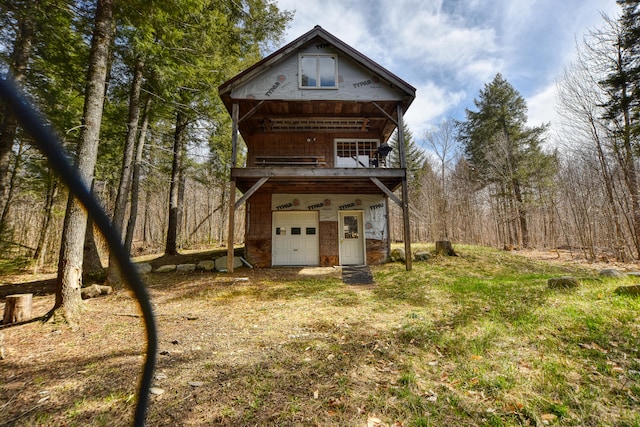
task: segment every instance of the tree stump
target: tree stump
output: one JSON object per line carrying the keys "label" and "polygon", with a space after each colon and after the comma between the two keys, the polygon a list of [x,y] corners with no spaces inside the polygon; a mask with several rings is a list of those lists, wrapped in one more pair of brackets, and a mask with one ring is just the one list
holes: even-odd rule
{"label": "tree stump", "polygon": [[450,241],[436,241],[436,243],[435,250],[436,254],[442,254],[448,256],[456,256],[456,254],[454,250]]}
{"label": "tree stump", "polygon": [[7,324],[25,321],[31,319],[32,297],[33,294],[16,294],[14,295],[10,295],[6,297],[6,302],[3,319],[3,324]]}

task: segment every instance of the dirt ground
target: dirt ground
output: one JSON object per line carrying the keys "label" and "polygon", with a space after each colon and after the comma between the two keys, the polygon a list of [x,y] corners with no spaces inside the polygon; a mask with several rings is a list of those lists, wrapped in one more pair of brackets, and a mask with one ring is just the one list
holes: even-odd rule
{"label": "dirt ground", "polygon": [[[283,343],[304,332],[291,326],[292,319],[273,320],[268,314],[282,304],[276,296],[278,284],[303,278],[340,280],[340,270],[333,268],[309,268],[251,269],[244,267],[231,274],[199,272],[150,273],[144,277],[153,304],[159,333],[159,347],[154,385],[156,389],[170,392],[151,396],[148,425],[203,425],[201,409],[195,402],[213,399],[214,388],[199,386],[204,383],[233,388],[244,381],[245,367],[256,361],[259,365],[266,342]],[[0,426],[27,425],[129,425],[141,372],[146,339],[138,305],[131,291],[121,287],[111,295],[85,301],[81,325],[75,330],[60,324],[35,322],[0,328],[0,346],[3,354],[0,363]],[[24,274],[0,278],[0,298],[15,293],[33,293],[32,317],[45,316],[54,304],[55,275],[50,272],[37,275]],[[148,260],[155,268],[160,265],[190,263],[212,258],[212,253],[192,253]],[[243,301],[242,293],[252,294],[257,288],[269,293],[259,308]],[[243,421],[225,414],[219,416],[225,425],[244,425]],[[219,402],[221,414],[233,403],[226,399]],[[311,313],[302,305],[295,309],[305,315]],[[225,305],[226,294],[235,301]],[[4,303],[0,300],[0,312],[4,311]],[[161,411],[150,409],[155,405]]]}

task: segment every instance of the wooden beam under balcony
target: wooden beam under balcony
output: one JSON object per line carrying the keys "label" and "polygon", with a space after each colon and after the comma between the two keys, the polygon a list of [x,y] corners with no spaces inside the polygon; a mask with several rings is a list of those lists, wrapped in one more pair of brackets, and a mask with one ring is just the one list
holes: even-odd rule
{"label": "wooden beam under balcony", "polygon": [[338,194],[342,193],[359,194],[378,194],[383,193],[387,196],[400,186],[405,175],[405,171],[401,169],[373,168],[349,168],[291,167],[272,167],[236,168],[231,170],[232,180],[237,183],[237,188],[245,194],[255,188],[274,193],[303,193],[308,194],[315,193]]}

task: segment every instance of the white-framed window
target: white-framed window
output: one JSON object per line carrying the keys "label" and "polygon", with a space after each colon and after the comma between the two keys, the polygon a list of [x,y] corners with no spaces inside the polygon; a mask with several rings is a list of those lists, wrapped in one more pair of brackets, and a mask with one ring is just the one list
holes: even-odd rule
{"label": "white-framed window", "polygon": [[379,167],[376,154],[381,141],[377,139],[335,139],[335,165],[339,168],[360,168]]}
{"label": "white-framed window", "polygon": [[330,54],[299,54],[299,87],[302,89],[336,89],[338,86],[337,56]]}

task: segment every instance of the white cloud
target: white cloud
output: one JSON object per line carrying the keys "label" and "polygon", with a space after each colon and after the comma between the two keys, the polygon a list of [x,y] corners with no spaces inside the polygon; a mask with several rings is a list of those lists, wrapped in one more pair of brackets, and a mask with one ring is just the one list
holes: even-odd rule
{"label": "white cloud", "polygon": [[528,108],[528,126],[539,126],[545,123],[551,123],[551,126],[557,125],[558,117],[556,110],[557,94],[557,89],[555,83],[548,86],[530,98],[526,100]]}
{"label": "white cloud", "polygon": [[459,104],[464,98],[465,94],[462,92],[450,92],[443,88],[431,82],[432,83],[426,83],[417,87],[417,96],[405,115],[405,120],[415,137],[421,137],[426,130],[438,124],[442,119],[446,117],[449,110]]}
{"label": "white cloud", "polygon": [[278,0],[278,5],[281,10],[295,10],[294,19],[290,24],[285,37],[285,42],[289,42],[311,30],[315,25],[319,25],[346,43],[354,47],[361,46],[368,37],[370,26],[367,21],[367,17],[360,9],[347,7],[347,3],[334,0],[320,1]]}
{"label": "white cloud", "polygon": [[601,12],[616,16],[619,8],[614,0],[366,0],[277,0],[280,9],[297,10],[284,42],[288,42],[318,25],[391,71],[418,89],[416,99],[407,114],[407,121],[416,135],[429,126],[449,117],[462,119],[464,108],[473,108],[472,99],[499,71],[528,101],[530,126],[555,121],[555,80],[565,64],[574,57],[574,38],[580,38],[586,29],[601,25]]}
{"label": "white cloud", "polygon": [[441,2],[429,2],[425,5],[419,1],[390,1],[386,5],[387,14],[382,32],[376,36],[384,39],[386,54],[395,58],[395,62],[411,63],[415,67],[423,67],[431,73],[437,73],[444,70],[465,76],[465,71],[476,61],[483,61],[495,55],[498,50],[495,31],[491,27],[471,25],[461,16],[444,12]]}

